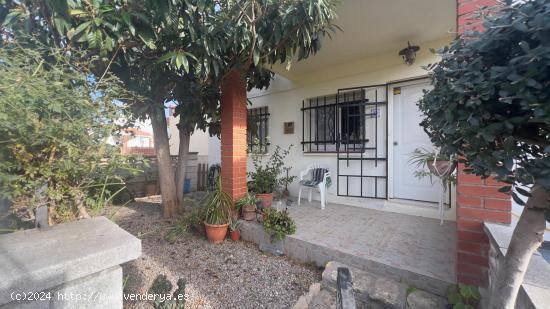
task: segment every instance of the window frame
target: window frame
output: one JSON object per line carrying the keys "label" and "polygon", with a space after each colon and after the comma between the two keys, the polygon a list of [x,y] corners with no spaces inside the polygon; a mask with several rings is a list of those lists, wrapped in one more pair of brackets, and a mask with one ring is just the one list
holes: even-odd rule
{"label": "window frame", "polygon": [[[338,148],[340,143],[350,152],[361,152],[366,142],[359,139],[359,141],[342,138],[343,134],[350,128],[343,128],[348,123],[343,119],[350,108],[359,107],[359,113],[355,117],[359,117],[358,127],[359,133],[363,139],[366,135],[366,125],[363,121],[367,115],[365,106],[361,104],[356,104],[363,100],[352,98],[354,99],[340,102],[337,94],[331,94],[323,96],[309,98],[302,101],[302,147],[303,153],[338,153]],[[327,112],[331,112],[331,116],[327,117]],[[319,118],[319,114],[324,115]]]}
{"label": "window frame", "polygon": [[[261,106],[263,107],[247,108],[247,152],[254,152],[267,153],[270,145],[268,138],[269,136],[269,118],[270,114],[267,106]],[[259,143],[254,145],[253,140],[254,136],[252,136],[253,132],[254,132],[252,124],[253,122],[258,131],[255,137],[259,139]]]}

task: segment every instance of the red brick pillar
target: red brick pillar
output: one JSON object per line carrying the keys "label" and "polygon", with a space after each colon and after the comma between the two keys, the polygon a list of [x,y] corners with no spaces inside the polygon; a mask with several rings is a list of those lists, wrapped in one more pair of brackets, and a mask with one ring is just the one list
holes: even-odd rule
{"label": "red brick pillar", "polygon": [[234,200],[240,198],[247,192],[246,175],[247,153],[247,132],[246,84],[242,79],[240,74],[237,70],[233,70],[224,78],[221,89],[221,168],[222,186],[223,190],[232,196]]}
{"label": "red brick pillar", "polygon": [[[488,239],[483,230],[483,221],[511,224],[511,200],[509,195],[498,192],[498,189],[504,185],[489,178],[484,180],[474,175],[464,173],[464,165],[460,163],[458,171],[457,198],[457,282],[482,286],[486,286],[488,278],[488,254],[489,248]],[[466,31],[473,30],[483,31],[482,22],[476,12],[483,6],[493,6],[497,5],[497,0],[457,0],[457,23],[459,35]]]}

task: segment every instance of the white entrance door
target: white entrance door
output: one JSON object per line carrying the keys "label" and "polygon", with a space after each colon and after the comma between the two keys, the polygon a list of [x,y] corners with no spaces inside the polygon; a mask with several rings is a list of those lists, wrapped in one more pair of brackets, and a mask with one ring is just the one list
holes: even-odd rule
{"label": "white entrance door", "polygon": [[416,149],[421,147],[430,151],[434,148],[429,138],[420,125],[421,119],[421,113],[416,105],[423,94],[422,90],[428,88],[430,84],[424,83],[400,87],[400,91],[394,91],[393,104],[393,141],[390,140],[390,147],[393,147],[393,198],[433,202],[439,201],[440,191],[440,186],[436,183],[432,184],[429,177],[417,178],[414,174],[417,168],[409,163],[412,152]]}

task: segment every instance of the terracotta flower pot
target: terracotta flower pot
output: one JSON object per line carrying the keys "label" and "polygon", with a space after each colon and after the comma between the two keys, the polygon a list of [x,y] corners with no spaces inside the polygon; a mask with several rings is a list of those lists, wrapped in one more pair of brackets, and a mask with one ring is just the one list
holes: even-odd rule
{"label": "terracotta flower pot", "polygon": [[262,205],[264,208],[268,208],[271,207],[273,199],[273,193],[267,193],[263,194],[257,194],[256,196],[262,201]]}
{"label": "terracotta flower pot", "polygon": [[236,231],[230,231],[230,236],[233,241],[235,241],[235,242],[240,240],[240,231],[238,230],[234,230]]}
{"label": "terracotta flower pot", "polygon": [[242,212],[244,220],[251,221],[255,219],[256,215],[256,206],[254,205],[244,205],[242,209]]}
{"label": "terracotta flower pot", "polygon": [[427,165],[431,173],[437,176],[447,176],[451,175],[454,171],[456,167],[456,163],[450,161],[440,160],[434,162],[433,160],[427,160]]}
{"label": "terracotta flower pot", "polygon": [[221,243],[225,239],[228,229],[229,223],[228,223],[221,225],[214,225],[204,222],[204,225],[206,230],[206,234],[209,241],[213,243]]}

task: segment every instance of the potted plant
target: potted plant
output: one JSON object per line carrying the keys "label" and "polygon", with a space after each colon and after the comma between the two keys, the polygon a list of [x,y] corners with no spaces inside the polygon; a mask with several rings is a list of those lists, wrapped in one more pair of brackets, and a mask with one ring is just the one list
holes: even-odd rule
{"label": "potted plant", "polygon": [[229,226],[230,234],[231,239],[234,241],[239,241],[240,239],[240,232],[239,228],[240,224],[237,219],[235,219],[233,218]]}
{"label": "potted plant", "polygon": [[286,235],[290,235],[294,234],[296,230],[296,226],[294,220],[290,216],[286,210],[282,211],[279,211],[273,208],[266,208],[263,212],[263,226],[265,231],[270,237],[271,242],[277,241],[281,241]]}
{"label": "potted plant", "polygon": [[413,152],[409,161],[409,165],[415,165],[417,169],[414,174],[417,178],[421,178],[429,176],[433,184],[433,175],[441,182],[441,192],[439,200],[439,206],[440,224],[442,225],[444,221],[444,202],[446,198],[446,192],[450,185],[456,183],[456,176],[454,172],[457,165],[456,156],[438,151],[429,151],[423,148],[416,148]]}
{"label": "potted plant", "polygon": [[415,165],[418,170],[414,172],[416,177],[420,178],[429,176],[431,180],[434,175],[442,180],[442,184],[446,189],[448,185],[456,182],[456,177],[454,174],[457,164],[457,162],[454,156],[445,154],[438,151],[429,151],[424,148],[416,148],[411,154],[409,162],[410,165]]}
{"label": "potted plant", "polygon": [[205,200],[203,211],[203,220],[208,240],[213,243],[221,243],[225,238],[231,217],[232,207],[233,202],[231,197],[227,193],[222,190],[221,185],[220,177],[218,177],[215,190],[211,192]]}
{"label": "potted plant", "polygon": [[292,146],[291,144],[288,148],[283,150],[280,146],[276,146],[275,150],[265,163],[264,162],[265,153],[256,151],[251,152],[252,163],[254,167],[253,171],[248,173],[248,175],[251,179],[250,185],[251,189],[255,192],[257,197],[262,201],[262,206],[265,208],[271,207],[273,196],[273,192],[279,188],[284,187],[291,183],[294,180],[295,176],[288,176],[288,171],[292,168],[286,167],[284,161],[290,152]]}
{"label": "potted plant", "polygon": [[260,200],[252,193],[247,193],[247,194],[236,202],[236,207],[238,212],[242,214],[244,220],[250,221],[254,220],[256,213],[256,203]]}

